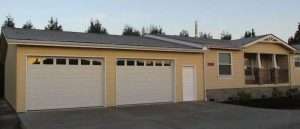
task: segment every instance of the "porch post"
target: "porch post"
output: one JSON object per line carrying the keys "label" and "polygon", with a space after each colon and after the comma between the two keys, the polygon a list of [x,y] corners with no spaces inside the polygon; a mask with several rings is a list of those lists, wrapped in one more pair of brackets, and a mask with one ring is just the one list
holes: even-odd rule
{"label": "porch post", "polygon": [[278,69],[279,69],[277,62],[276,54],[274,54],[272,55],[273,59],[272,57],[273,65],[273,79],[275,80],[273,80],[275,84],[278,84],[279,80],[279,73]]}
{"label": "porch post", "polygon": [[259,69],[263,68],[262,67],[261,61],[261,57],[260,53],[257,53],[258,66]]}
{"label": "porch post", "polygon": [[262,80],[263,73],[261,59],[261,54],[259,53],[257,53],[258,69],[258,82],[259,84],[263,84],[263,78]]}

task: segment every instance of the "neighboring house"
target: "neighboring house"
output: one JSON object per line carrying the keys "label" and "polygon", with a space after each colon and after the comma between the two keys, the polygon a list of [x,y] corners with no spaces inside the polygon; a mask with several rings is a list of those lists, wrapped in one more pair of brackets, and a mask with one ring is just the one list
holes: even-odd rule
{"label": "neighboring house", "polygon": [[121,105],[168,102],[198,101],[213,100],[219,101],[228,99],[241,90],[252,92],[258,97],[263,94],[269,95],[273,87],[285,90],[294,86],[300,86],[300,82],[296,78],[300,73],[299,62],[297,63],[296,49],[288,45],[280,39],[273,35],[266,35],[250,38],[228,41],[172,36],[158,36],[148,35],[141,37],[91,34],[83,33],[14,29],[7,28],[2,30],[2,39],[0,47],[2,51],[1,62],[5,62],[5,97],[17,112],[25,112],[29,110],[35,110],[100,106],[108,107]]}

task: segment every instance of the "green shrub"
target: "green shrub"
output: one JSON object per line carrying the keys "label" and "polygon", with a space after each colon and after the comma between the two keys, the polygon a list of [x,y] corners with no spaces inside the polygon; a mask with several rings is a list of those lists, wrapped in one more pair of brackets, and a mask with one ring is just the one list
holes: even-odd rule
{"label": "green shrub", "polygon": [[277,88],[273,88],[272,94],[272,98],[279,98],[283,97],[283,93],[279,90]]}
{"label": "green shrub", "polygon": [[299,98],[300,94],[299,90],[296,88],[292,88],[286,91],[286,96],[290,98]]}
{"label": "green shrub", "polygon": [[239,101],[244,101],[242,102],[248,101],[252,99],[252,95],[251,94],[244,91],[241,91],[237,93],[237,96]]}
{"label": "green shrub", "polygon": [[263,94],[261,95],[261,99],[267,99],[267,95]]}

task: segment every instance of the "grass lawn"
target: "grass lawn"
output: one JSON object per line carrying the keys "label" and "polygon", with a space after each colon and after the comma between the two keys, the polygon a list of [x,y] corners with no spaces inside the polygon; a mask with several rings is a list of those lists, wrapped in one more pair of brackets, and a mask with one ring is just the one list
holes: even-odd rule
{"label": "grass lawn", "polygon": [[294,99],[286,97],[283,97],[279,98],[274,98],[256,99],[242,101],[238,100],[227,101],[223,103],[238,105],[253,107],[263,108],[280,109],[300,109],[300,99],[298,98],[296,99],[295,97]]}

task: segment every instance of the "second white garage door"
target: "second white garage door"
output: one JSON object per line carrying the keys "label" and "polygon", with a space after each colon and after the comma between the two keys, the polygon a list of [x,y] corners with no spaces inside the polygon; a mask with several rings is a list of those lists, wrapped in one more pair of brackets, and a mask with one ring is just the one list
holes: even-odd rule
{"label": "second white garage door", "polygon": [[89,107],[94,106],[104,106],[104,83],[103,79],[104,73],[103,64],[103,60],[94,58],[75,58],[53,57],[28,57],[27,75],[26,96],[26,109],[29,110],[54,109],[63,108]]}
{"label": "second white garage door", "polygon": [[117,105],[137,104],[148,103],[169,102],[173,101],[174,87],[173,79],[174,75],[173,70],[173,65],[171,61],[167,60],[150,60],[128,59],[119,59],[117,62]]}

